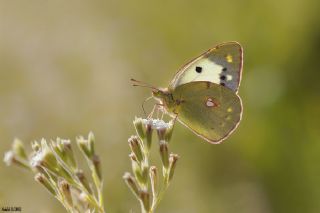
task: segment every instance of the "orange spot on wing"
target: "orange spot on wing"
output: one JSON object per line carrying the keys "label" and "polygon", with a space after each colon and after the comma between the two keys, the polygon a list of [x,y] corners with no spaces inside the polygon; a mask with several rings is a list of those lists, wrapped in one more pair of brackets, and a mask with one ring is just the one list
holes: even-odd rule
{"label": "orange spot on wing", "polygon": [[220,106],[219,102],[213,98],[209,98],[211,97],[205,99],[205,106],[207,106],[209,108],[214,108]]}

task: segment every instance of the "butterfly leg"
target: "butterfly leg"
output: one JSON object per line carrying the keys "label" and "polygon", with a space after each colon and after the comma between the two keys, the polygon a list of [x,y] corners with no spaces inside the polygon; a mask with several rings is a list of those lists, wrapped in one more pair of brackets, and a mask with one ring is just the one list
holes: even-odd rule
{"label": "butterfly leg", "polygon": [[153,98],[153,96],[149,96],[151,97],[146,98],[141,105],[143,111],[145,116],[147,116],[146,113],[144,106],[145,103]]}
{"label": "butterfly leg", "polygon": [[158,111],[160,111],[161,117],[160,115],[160,120],[163,120],[165,114],[167,114],[167,113],[163,106],[165,105],[162,104],[158,104]]}
{"label": "butterfly leg", "polygon": [[162,121],[165,113],[163,109],[160,111],[162,111],[161,118]]}
{"label": "butterfly leg", "polygon": [[[162,121],[165,113],[165,111],[163,107],[164,105],[159,103],[155,104],[157,105],[157,118],[158,120],[160,118]],[[161,115],[161,116],[158,115],[162,114]]]}
{"label": "butterfly leg", "polygon": [[157,119],[159,119],[160,109],[161,111],[160,106],[157,105],[156,109],[157,107]]}
{"label": "butterfly leg", "polygon": [[152,110],[147,117],[147,119],[148,119],[152,118],[156,107],[156,105],[154,105]]}
{"label": "butterfly leg", "polygon": [[178,117],[178,113],[175,113],[175,116],[173,120],[173,124],[174,126]]}
{"label": "butterfly leg", "polygon": [[159,117],[159,112],[161,109],[163,105],[164,104],[156,103],[153,107],[153,108],[151,112],[148,116],[147,118],[149,119],[152,118],[155,111],[156,109],[157,111],[157,120]]}

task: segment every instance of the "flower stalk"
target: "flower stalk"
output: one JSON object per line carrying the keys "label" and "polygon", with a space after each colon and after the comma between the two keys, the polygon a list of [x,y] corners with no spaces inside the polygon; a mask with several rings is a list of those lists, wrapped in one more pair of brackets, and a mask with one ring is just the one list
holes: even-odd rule
{"label": "flower stalk", "polygon": [[[88,166],[91,175],[85,174],[79,164],[75,156],[73,146],[70,140],[58,138],[49,142],[43,138],[41,141],[35,141],[31,143],[32,152],[28,155],[22,143],[19,139],[15,139],[10,150],[5,153],[4,162],[8,165],[15,165],[33,172],[35,181],[39,183],[64,206],[67,212],[77,213],[84,212],[92,212],[105,213],[103,194],[103,181],[101,160],[95,149],[95,137],[91,131],[86,138],[81,136],[76,138],[76,143]],[[178,155],[169,152],[169,144],[173,130],[173,119],[167,123],[162,120],[136,118],[133,122],[136,131],[136,135],[131,136],[128,140],[130,151],[129,157],[131,161],[132,173],[126,172],[123,176],[124,181],[140,203],[142,213],[153,213],[160,202],[174,176]],[[157,144],[161,165],[157,166],[153,165],[151,161],[151,148],[152,144]],[[153,132],[157,134],[157,138],[153,138]]]}
{"label": "flower stalk", "polygon": [[[174,154],[169,154],[169,142],[171,139],[173,128],[173,120],[167,123],[162,120],[154,119],[148,119],[136,118],[133,122],[136,131],[136,135],[132,136],[128,139],[129,145],[131,152],[130,156],[134,176],[127,172],[125,174],[123,178],[125,182],[141,204],[141,213],[153,213],[163,196],[173,178],[177,160],[178,160],[178,155]],[[157,135],[159,150],[162,166],[160,167],[162,171],[162,176],[159,177],[157,167],[153,165],[151,166],[150,158],[151,154],[150,152],[153,136],[153,132],[157,132]]]}
{"label": "flower stalk", "polygon": [[[95,139],[93,133],[90,132],[87,138],[81,137],[77,138],[77,144],[81,152],[85,158],[89,167],[91,173],[93,184],[87,178],[82,169],[80,169],[75,157],[73,148],[70,140],[67,140],[58,138],[49,142],[43,139],[39,142],[36,141],[32,143],[32,148],[33,152],[28,156],[21,141],[17,139],[14,140],[11,150],[6,153],[4,159],[7,165],[16,165],[20,167],[26,168],[35,173],[35,181],[45,187],[48,192],[61,202],[68,212],[94,212],[105,213],[102,190],[103,188],[103,179],[101,169],[101,164],[100,157],[96,154],[94,149]],[[94,185],[96,189],[92,189]]]}

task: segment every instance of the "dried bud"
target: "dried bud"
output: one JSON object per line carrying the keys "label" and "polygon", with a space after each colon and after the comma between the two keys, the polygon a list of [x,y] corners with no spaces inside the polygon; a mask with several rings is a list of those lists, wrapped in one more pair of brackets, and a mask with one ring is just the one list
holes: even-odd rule
{"label": "dried bud", "polygon": [[82,191],[79,196],[80,197],[78,197],[81,202],[86,205],[90,205],[90,201],[91,202],[89,197],[88,194]]}
{"label": "dried bud", "polygon": [[165,122],[165,121],[157,119],[143,119],[143,123],[145,124],[146,130],[146,136],[148,148],[152,147],[151,146],[152,135],[152,131],[153,129],[157,130],[159,140],[165,140],[169,141],[171,138],[173,127],[173,122],[171,121],[168,123]]}
{"label": "dried bud", "polygon": [[144,120],[146,131],[146,139],[147,149],[150,150],[152,142],[152,120],[148,119],[149,120]]}
{"label": "dried bud", "polygon": [[160,127],[157,129],[157,133],[159,141],[164,140],[165,140],[166,130],[168,130],[164,127]]}
{"label": "dried bud", "polygon": [[30,167],[28,163],[28,162],[23,159],[19,158],[21,157],[16,156],[14,152],[10,150],[5,153],[3,161],[4,161],[7,166],[15,165],[21,167],[21,168],[30,169]]}
{"label": "dried bud", "polygon": [[79,171],[75,171],[77,172],[75,173],[77,177],[82,184],[87,190],[89,193],[92,193],[92,191],[89,184],[88,180],[85,175],[83,171],[81,170],[77,170]]}
{"label": "dried bud", "polygon": [[150,208],[150,195],[147,190],[140,190],[139,195],[141,201],[143,205],[145,212],[149,212]]}
{"label": "dried bud", "polygon": [[57,160],[55,155],[48,145],[46,140],[42,138],[41,143],[41,148],[32,156],[30,164],[35,168],[42,167],[48,171],[49,171],[57,176],[63,177],[71,183],[73,183],[73,179],[67,170],[59,164],[58,160]]}
{"label": "dried bud", "polygon": [[39,166],[37,165],[42,166],[55,173],[59,170],[59,168],[57,160],[54,154],[50,148],[49,147],[45,139],[42,139],[41,142],[41,146],[39,150],[32,156],[31,161],[31,165],[34,167]]}
{"label": "dried bud", "polygon": [[88,144],[89,150],[91,154],[92,155],[94,155],[95,154],[95,150],[94,146],[95,142],[95,138],[93,132],[90,131],[88,137]]}
{"label": "dried bud", "polygon": [[61,142],[63,146],[64,152],[65,152],[67,157],[67,161],[72,168],[75,169],[76,169],[77,166],[73,151],[70,140],[62,140]]}
{"label": "dried bud", "polygon": [[98,155],[93,155],[92,160],[92,162],[94,166],[94,170],[96,174],[100,181],[102,181],[101,165],[101,163],[100,159]]}
{"label": "dried bud", "polygon": [[132,160],[131,162],[132,164],[132,170],[136,179],[137,180],[139,184],[143,184],[144,180],[143,182],[142,172],[141,168],[137,161]]}
{"label": "dried bud", "polygon": [[139,197],[139,190],[135,180],[134,179],[134,178],[130,173],[126,172],[123,176],[123,178],[125,182],[132,191],[133,192],[135,196]]}
{"label": "dried bud", "polygon": [[68,170],[67,170],[59,164],[58,165],[58,170],[57,175],[61,176],[62,177],[67,180],[70,184],[73,184],[75,181],[71,175]]}
{"label": "dried bud", "polygon": [[9,150],[11,151],[8,151],[5,153],[3,161],[5,162],[7,166],[11,166],[14,162],[15,161],[15,157],[13,151]]}
{"label": "dried bud", "polygon": [[79,148],[88,159],[91,159],[92,156],[88,146],[88,140],[84,139],[81,135],[81,137],[76,138],[77,144]]}
{"label": "dried bud", "polygon": [[162,140],[160,142],[160,154],[163,166],[166,169],[168,169],[169,164],[169,160],[168,145],[166,141]]}
{"label": "dried bud", "polygon": [[146,186],[148,182],[148,176],[149,170],[148,172],[149,168],[149,167],[143,164],[142,163],[141,170],[142,182],[144,186]]}
{"label": "dried bud", "polygon": [[53,186],[44,174],[40,173],[37,173],[34,178],[35,178],[35,180],[41,184],[54,196],[56,196],[56,191],[55,191]]}
{"label": "dried bud", "polygon": [[141,139],[144,139],[145,137],[146,136],[145,131],[143,127],[143,120],[142,118],[138,118],[136,117],[133,122],[134,125],[137,133]]}
{"label": "dried bud", "polygon": [[70,166],[74,169],[76,169],[76,163],[71,145],[71,144],[70,140],[63,139],[57,138],[56,141],[52,141],[52,148],[56,153],[63,161],[66,164]]}
{"label": "dried bud", "polygon": [[15,155],[24,160],[28,160],[25,150],[25,149],[22,142],[18,139],[16,137],[16,140],[15,138],[12,146],[12,149],[15,154]]}
{"label": "dried bud", "polygon": [[133,154],[135,153],[130,153],[129,156],[131,160],[137,163],[138,163],[138,161],[135,155]]}
{"label": "dried bud", "polygon": [[172,119],[170,122],[169,120],[168,126],[166,130],[165,136],[165,140],[168,142],[170,142],[172,135],[174,126],[174,122]]}
{"label": "dried bud", "polygon": [[179,158],[180,157],[176,154],[170,154],[169,161],[169,181],[172,180],[174,174],[177,161]]}
{"label": "dried bud", "polygon": [[63,147],[61,143],[61,139],[59,138],[57,138],[56,141],[51,140],[51,147],[52,149],[61,160],[67,164],[68,164],[67,159],[67,157],[64,149],[63,148]]}
{"label": "dried bud", "polygon": [[141,187],[145,187],[147,185],[148,179],[148,166],[144,165],[145,164],[139,165],[137,162],[133,161],[132,161],[132,169],[136,179],[138,183]]}
{"label": "dried bud", "polygon": [[60,180],[58,180],[58,186],[60,191],[64,198],[71,207],[73,206],[73,202],[71,193],[70,186],[66,180],[62,179]]}
{"label": "dried bud", "polygon": [[129,145],[132,151],[136,157],[139,162],[142,162],[143,160],[143,150],[142,143],[138,137],[136,136],[131,136],[128,140]]}
{"label": "dried bud", "polygon": [[151,166],[149,171],[151,186],[152,191],[153,195],[153,197],[156,197],[157,185],[158,184],[157,169],[155,166]]}
{"label": "dried bud", "polygon": [[35,142],[32,142],[31,146],[33,150],[33,151],[38,152],[39,151],[41,147],[37,141],[33,141]]}
{"label": "dried bud", "polygon": [[47,170],[43,167],[39,165],[37,165],[33,168],[35,168],[35,171],[40,173],[44,175],[47,179],[51,179],[56,182],[57,181],[57,177],[54,175],[50,175]]}

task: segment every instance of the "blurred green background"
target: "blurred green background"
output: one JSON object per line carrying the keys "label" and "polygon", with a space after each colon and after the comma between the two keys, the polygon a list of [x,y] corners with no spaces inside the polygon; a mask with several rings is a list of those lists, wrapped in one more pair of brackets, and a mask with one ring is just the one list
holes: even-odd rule
{"label": "blurred green background", "polygon": [[[223,145],[212,145],[197,137],[181,125],[177,125],[169,149],[181,156],[174,179],[157,212],[281,213],[286,212],[320,212],[320,63],[320,4],[318,0],[300,1],[282,0],[258,1],[250,0],[204,1],[185,1],[181,0],[165,1],[138,0],[134,1],[2,1],[0,6],[0,154],[8,150],[14,137],[22,139],[27,146],[34,139],[60,137],[73,139],[80,134],[85,135],[91,130],[95,133],[98,150],[102,157],[105,180],[105,201],[108,212],[139,212],[138,203],[122,181],[123,172],[130,170],[127,139],[134,131],[132,121],[134,117],[142,115],[141,102],[150,95],[150,91],[142,88],[132,88],[129,79],[133,77],[158,86],[167,86],[178,68],[192,58],[221,42],[236,40],[244,46],[244,72],[239,94],[243,98],[244,110],[243,119],[239,127]],[[63,212],[63,207],[38,184],[34,182],[30,173],[0,163],[0,205],[21,206],[24,212]]]}

